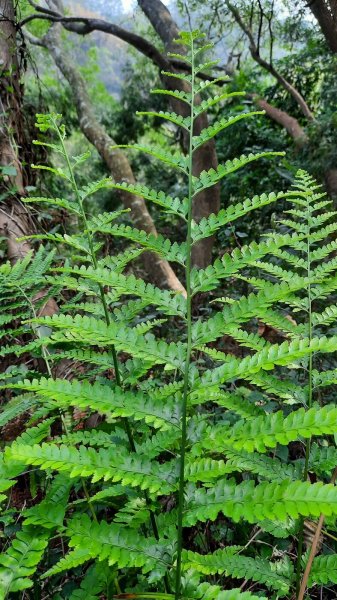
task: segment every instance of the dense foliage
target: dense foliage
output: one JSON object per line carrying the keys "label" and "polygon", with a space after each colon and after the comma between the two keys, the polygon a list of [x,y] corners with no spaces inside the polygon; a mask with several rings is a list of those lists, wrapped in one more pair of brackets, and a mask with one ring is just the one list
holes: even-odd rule
{"label": "dense foliage", "polygon": [[[0,267],[2,356],[10,365],[1,375],[1,386],[10,396],[0,415],[0,424],[9,440],[0,457],[0,488],[5,530],[0,573],[1,598],[32,588],[32,598],[51,597],[57,599],[131,597],[169,599],[232,600],[262,598],[292,598],[299,588],[308,558],[308,529],[321,514],[326,518],[326,534],[334,540],[337,491],[330,479],[337,460],[332,438],[337,432],[337,410],[330,392],[337,379],[334,356],[337,338],[330,326],[335,320],[336,259],[335,214],[321,189],[307,173],[299,170],[289,191],[263,194],[232,204],[197,223],[191,218],[192,201],[201,191],[262,158],[280,161],[280,152],[264,151],[235,158],[197,177],[193,175],[194,152],[219,133],[242,120],[254,119],[256,110],[220,119],[196,136],[193,129],[201,113],[232,95],[223,84],[217,95],[208,94],[212,83],[197,78],[210,64],[201,62],[202,53],[209,49],[198,32],[182,33],[178,44],[187,47],[184,59],[190,66],[190,74],[170,74],[184,83],[184,91],[158,90],[186,103],[190,115],[183,117],[173,112],[147,112],[181,126],[187,132],[189,152],[167,152],[160,148],[137,145],[186,179],[187,197],[174,197],[139,184],[117,183],[108,178],[79,186],[76,175],[90,155],[69,156],[65,143],[66,133],[58,114],[38,115],[39,142],[58,154],[60,167],[37,166],[62,179],[68,189],[63,198],[31,197],[27,201],[65,210],[72,216],[78,230],[71,235],[54,232],[31,236],[47,244],[13,264],[7,262]],[[181,222],[187,237],[181,244],[125,225],[124,210],[88,216],[87,201],[100,189],[121,189],[152,202]],[[225,254],[204,270],[191,267],[192,246],[259,208],[281,202],[285,212],[275,232]],[[130,263],[146,250],[180,266],[187,294],[159,289],[131,272]],[[307,583],[315,595],[318,586],[337,583],[337,555],[329,542],[314,559]],[[122,238],[128,242],[119,254],[101,256],[105,238]],[[245,283],[248,294],[237,294]],[[25,493],[26,506],[17,501]],[[57,298],[59,313],[52,307]]]}

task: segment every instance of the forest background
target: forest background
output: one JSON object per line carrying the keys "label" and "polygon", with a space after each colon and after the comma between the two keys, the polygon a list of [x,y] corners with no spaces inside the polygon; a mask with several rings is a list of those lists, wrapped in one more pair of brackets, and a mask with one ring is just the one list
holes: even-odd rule
{"label": "forest background", "polygon": [[[147,126],[135,114],[136,110],[164,109],[167,105],[165,98],[152,96],[148,91],[160,81],[160,69],[165,68],[164,57],[177,30],[190,25],[201,28],[215,45],[214,58],[219,58],[216,76],[229,75],[229,91],[245,90],[248,94],[210,112],[209,119],[254,108],[264,110],[267,117],[259,116],[220,139],[207,156],[200,157],[200,169],[238,155],[260,150],[286,151],[285,159],[274,166],[263,160],[247,172],[233,175],[198,202],[194,210],[197,219],[246,196],[249,191],[282,189],[299,166],[309,170],[324,186],[332,198],[337,196],[335,75],[336,63],[336,20],[333,3],[266,3],[242,3],[237,6],[223,2],[170,2],[167,13],[164,4],[154,2],[126,3],[83,0],[53,7],[56,13],[83,18],[85,20],[65,23],[47,36],[48,22],[46,12],[37,19],[36,3],[19,2],[17,10],[23,26],[17,50],[21,79],[20,88],[14,87],[16,98],[3,98],[3,107],[18,105],[19,119],[14,111],[13,123],[3,123],[1,131],[12,130],[16,145],[22,148],[21,164],[23,171],[18,189],[37,185],[37,195],[43,195],[43,185],[49,186],[49,180],[38,178],[28,165],[35,161],[30,141],[34,136],[34,114],[45,109],[63,114],[68,132],[68,142],[74,152],[90,149],[93,154],[89,174],[82,169],[83,180],[105,174],[128,181],[133,177],[153,187],[159,180],[164,191],[175,193],[173,187],[179,184],[167,165],[165,172],[150,158],[125,152],[112,160],[107,151],[106,135],[117,144],[151,141],[172,149],[179,146],[179,136],[173,128],[161,128],[159,119]],[[237,232],[234,227],[221,232],[215,253],[226,251],[226,245],[250,240],[269,225],[273,206],[241,222]],[[141,212],[135,219],[141,219],[144,230],[156,226],[164,232],[160,216],[138,207]],[[121,197],[102,190],[96,197],[95,204],[107,210],[117,207]],[[213,241],[194,252],[196,263],[204,267],[210,260]],[[11,152],[6,148],[4,135],[2,165],[11,160]],[[177,285],[171,272],[165,272],[166,285],[173,288]],[[3,186],[11,191],[11,178],[5,168]],[[2,47],[3,65],[8,63],[8,48]],[[11,2],[4,2],[4,8],[10,10]],[[39,220],[52,217],[39,213]],[[155,269],[151,276],[160,278]]]}

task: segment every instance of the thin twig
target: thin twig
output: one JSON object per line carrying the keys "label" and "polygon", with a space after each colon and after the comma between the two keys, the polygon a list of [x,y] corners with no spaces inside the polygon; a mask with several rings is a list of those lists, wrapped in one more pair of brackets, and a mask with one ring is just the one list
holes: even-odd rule
{"label": "thin twig", "polygon": [[[303,600],[304,596],[307,586],[309,576],[312,566],[313,560],[316,554],[317,550],[318,543],[320,538],[325,517],[322,513],[319,519],[313,539],[308,560],[303,576],[297,600]],[[336,480],[337,476],[337,466],[333,473],[330,483],[334,484]]]}

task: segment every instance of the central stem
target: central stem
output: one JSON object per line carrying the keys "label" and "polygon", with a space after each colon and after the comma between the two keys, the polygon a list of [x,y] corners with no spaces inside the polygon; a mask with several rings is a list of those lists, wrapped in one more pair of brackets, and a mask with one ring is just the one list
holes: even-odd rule
{"label": "central stem", "polygon": [[182,406],[180,463],[179,474],[178,508],[177,531],[177,556],[176,573],[175,600],[179,600],[181,592],[181,570],[183,538],[183,523],[185,474],[185,462],[187,435],[187,404],[189,385],[189,370],[191,358],[192,344],[192,304],[191,281],[191,261],[192,239],[191,232],[192,210],[193,188],[193,135],[194,113],[194,51],[193,36],[191,35],[191,121],[189,135],[188,174],[188,211],[186,244],[187,252],[185,274],[186,272],[186,299],[187,307],[186,311],[187,321],[187,341]]}
{"label": "central stem", "polygon": [[[307,256],[307,269],[308,285],[307,289],[308,309],[308,335],[309,343],[311,344],[313,334],[312,319],[312,305],[311,282],[311,259],[310,236],[310,223],[311,217],[309,200],[308,198],[307,215],[307,248],[306,252]],[[301,576],[301,562],[304,538],[304,520],[302,517],[298,543],[297,569],[296,578],[296,591],[298,596],[300,590]],[[313,364],[313,358],[312,353],[309,354],[308,371],[308,393],[307,404],[309,410],[312,406],[313,394],[312,376]],[[306,481],[308,476],[309,460],[311,445],[311,438],[306,439],[305,460],[303,472],[303,480]]]}

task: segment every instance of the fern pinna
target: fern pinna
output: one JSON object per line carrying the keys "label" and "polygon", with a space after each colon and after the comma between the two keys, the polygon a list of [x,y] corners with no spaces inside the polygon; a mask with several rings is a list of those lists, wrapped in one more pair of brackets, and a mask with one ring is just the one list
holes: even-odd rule
{"label": "fern pinna", "polygon": [[[30,409],[29,427],[3,450],[0,465],[0,489],[6,518],[6,504],[15,482],[34,472],[40,491],[38,500],[20,513],[21,529],[0,554],[0,586],[2,597],[30,587],[54,598],[108,598],[130,594],[131,598],[225,600],[292,597],[306,564],[305,539],[306,518],[327,517],[326,535],[332,537],[337,509],[337,490],[329,481],[337,455],[330,441],[337,432],[337,406],[324,400],[321,389],[337,383],[333,356],[337,346],[337,336],[328,334],[337,312],[332,297],[336,287],[336,242],[328,239],[337,228],[328,201],[306,173],[298,172],[294,186],[287,192],[263,194],[229,206],[197,223],[192,220],[191,207],[199,192],[258,159],[279,154],[269,152],[241,157],[197,176],[193,174],[193,156],[200,146],[236,121],[253,117],[254,111],[216,122],[198,135],[193,135],[199,114],[238,92],[209,96],[210,81],[199,81],[198,75],[214,63],[199,64],[199,55],[205,50],[200,33],[183,33],[178,43],[186,46],[186,56],[177,56],[189,66],[188,74],[165,73],[184,82],[184,91],[156,90],[186,104],[190,116],[183,117],[173,113],[145,113],[166,119],[187,131],[189,151],[168,154],[153,148],[139,147],[185,174],[188,184],[188,197],[174,198],[140,184],[115,183],[109,179],[78,187],[75,170],[88,156],[69,157],[58,115],[38,115],[38,130],[55,135],[56,141],[47,144],[65,160],[65,168],[50,169],[68,183],[72,191],[71,199],[33,198],[29,200],[66,208],[80,220],[80,235],[45,234],[39,238],[71,249],[75,256],[60,266],[47,261],[42,285],[61,300],[61,312],[42,317],[31,306],[36,291],[31,276],[23,286],[27,303],[20,317],[27,334],[22,348],[7,343],[1,353],[31,354],[45,364],[44,373],[4,374],[2,387],[19,394],[2,409],[1,425]],[[86,198],[102,187],[134,192],[180,218],[186,225],[186,242],[178,244],[160,236],[154,237],[120,222],[121,211],[89,218],[85,209]],[[281,221],[280,230],[222,256],[203,271],[191,267],[192,245],[253,210],[275,202],[291,206]],[[186,296],[159,289],[124,271],[127,265],[143,251],[155,252],[185,269]],[[314,560],[308,586],[336,583],[337,557],[328,543]],[[191,310],[198,293],[225,289],[226,298],[218,294],[206,317],[194,318]],[[111,257],[100,258],[101,235],[125,238],[130,243],[124,252]],[[16,296],[9,284],[20,270],[30,268],[26,263],[3,267],[2,294]],[[78,410],[101,416],[97,426],[77,429]],[[76,378],[57,377],[58,364],[65,360],[74,367],[82,365]],[[233,281],[249,284],[250,294],[238,298],[233,289]],[[320,354],[332,356],[330,370],[320,371]],[[233,355],[220,344],[225,335],[238,349]],[[72,588],[61,590],[66,577],[72,581]],[[42,260],[43,250],[31,261]],[[5,311],[3,324],[11,319]]]}

